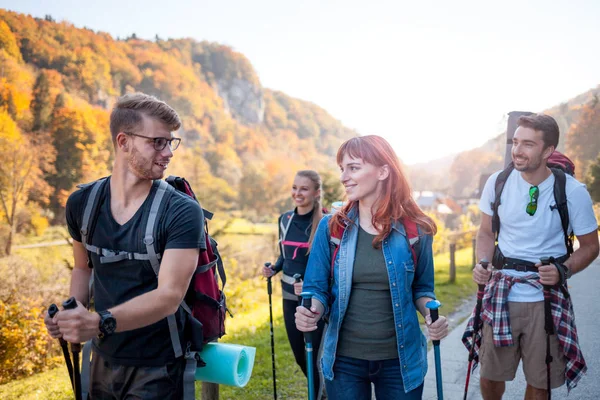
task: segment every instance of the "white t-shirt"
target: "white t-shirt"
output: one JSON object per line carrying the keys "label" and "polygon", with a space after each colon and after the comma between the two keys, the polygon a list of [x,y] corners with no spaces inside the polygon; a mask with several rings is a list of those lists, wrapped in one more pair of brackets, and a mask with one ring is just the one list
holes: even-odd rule
{"label": "white t-shirt", "polygon": [[[526,213],[526,207],[530,200],[529,191],[532,185],[523,179],[519,171],[513,170],[507,179],[501,195],[501,203],[498,210],[500,225],[498,244],[504,256],[538,263],[541,257],[559,257],[567,254],[559,211],[550,207],[556,205],[553,192],[555,179],[553,173],[538,186],[539,192],[536,213],[532,216]],[[597,230],[598,225],[593,211],[591,198],[584,184],[567,174],[566,178],[566,193],[570,222],[569,231],[573,231],[575,235],[584,235]],[[523,302],[543,301],[543,292],[527,284],[515,284],[509,293],[508,301]],[[478,206],[483,213],[492,216],[492,204],[495,198],[495,181],[501,170],[491,175],[486,183]],[[501,273],[521,277],[531,275],[533,272],[523,272],[507,269]]]}

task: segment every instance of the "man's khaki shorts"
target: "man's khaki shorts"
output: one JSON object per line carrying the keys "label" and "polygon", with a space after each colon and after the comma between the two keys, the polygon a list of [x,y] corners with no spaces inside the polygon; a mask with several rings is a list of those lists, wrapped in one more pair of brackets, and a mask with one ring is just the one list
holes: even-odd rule
{"label": "man's khaki shorts", "polygon": [[[480,376],[493,381],[510,381],[514,379],[520,360],[523,359],[523,368],[527,383],[536,388],[547,389],[547,368],[545,363],[546,351],[546,334],[544,328],[544,301],[530,303],[508,302],[511,328],[514,345],[506,347],[495,347],[493,343],[492,328],[487,323],[483,323],[483,332],[482,345],[480,351],[480,361],[481,365]],[[565,381],[565,358],[559,347],[559,343],[556,334],[550,336],[550,348],[553,359],[551,366],[551,387],[556,388],[563,385]]]}

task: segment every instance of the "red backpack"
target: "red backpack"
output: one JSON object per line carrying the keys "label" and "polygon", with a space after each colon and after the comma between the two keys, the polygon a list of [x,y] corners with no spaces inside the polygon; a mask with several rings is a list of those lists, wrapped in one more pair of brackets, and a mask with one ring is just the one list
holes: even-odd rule
{"label": "red backpack", "polygon": [[[218,244],[208,233],[208,220],[212,219],[213,213],[203,209],[205,220],[205,227],[206,251],[200,252],[196,271],[189,286],[185,299],[186,303],[190,306],[193,316],[202,323],[203,339],[205,343],[216,340],[225,334],[225,312],[234,317],[226,306],[226,297],[223,291],[226,281],[226,276],[221,258],[217,248]],[[166,180],[171,186],[198,201],[187,180],[181,177],[169,176]],[[223,285],[219,289],[219,276]]]}

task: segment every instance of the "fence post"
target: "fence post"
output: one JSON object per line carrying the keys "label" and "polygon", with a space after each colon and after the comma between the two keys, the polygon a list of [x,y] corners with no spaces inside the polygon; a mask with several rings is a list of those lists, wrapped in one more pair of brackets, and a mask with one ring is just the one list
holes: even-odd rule
{"label": "fence post", "polygon": [[201,396],[202,400],[218,400],[219,398],[219,385],[214,383],[202,382],[202,392]]}
{"label": "fence post", "polygon": [[473,237],[472,240],[472,264],[473,268],[475,266],[477,261],[476,254],[476,237]]}
{"label": "fence post", "polygon": [[455,261],[456,243],[450,243],[450,272],[449,270],[450,280],[449,278],[450,283],[454,283],[456,279],[456,266]]}

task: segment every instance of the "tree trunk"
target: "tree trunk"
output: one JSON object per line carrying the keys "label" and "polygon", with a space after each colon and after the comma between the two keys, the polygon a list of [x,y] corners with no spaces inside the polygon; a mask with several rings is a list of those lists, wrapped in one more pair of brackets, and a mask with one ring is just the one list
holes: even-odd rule
{"label": "tree trunk", "polygon": [[13,224],[10,224],[9,227],[10,228],[9,231],[6,243],[5,252],[5,253],[8,257],[11,253],[12,245],[12,239],[14,227]]}

